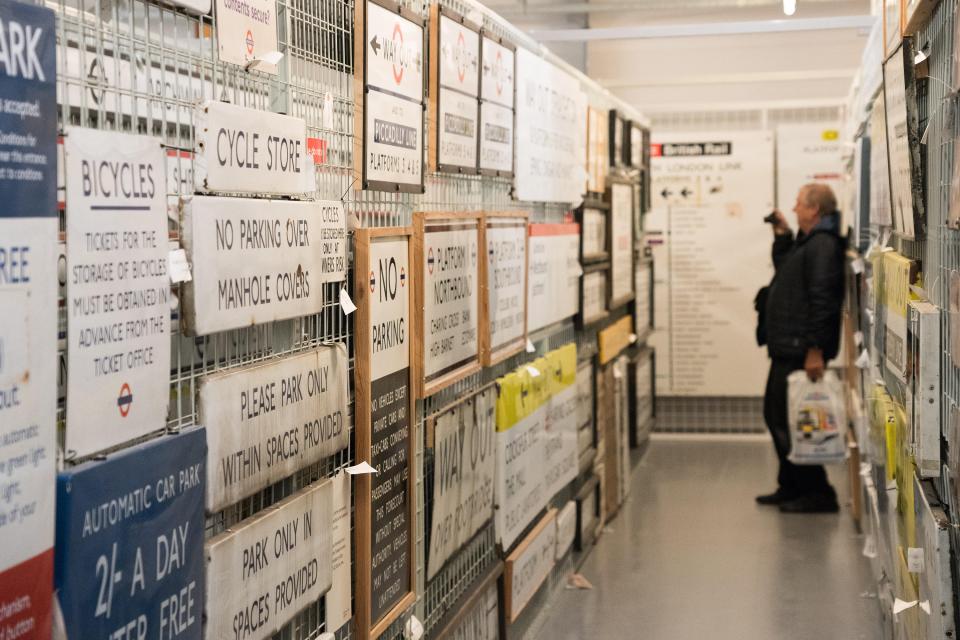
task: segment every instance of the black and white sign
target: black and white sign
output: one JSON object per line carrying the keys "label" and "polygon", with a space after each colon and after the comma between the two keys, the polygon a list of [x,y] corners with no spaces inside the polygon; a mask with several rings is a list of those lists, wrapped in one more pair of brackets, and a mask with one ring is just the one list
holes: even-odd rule
{"label": "black and white sign", "polygon": [[630,184],[616,182],[610,185],[610,215],[609,224],[611,269],[610,270],[610,307],[616,306],[630,299],[634,292],[633,251],[633,190]]}
{"label": "black and white sign", "polygon": [[515,54],[513,48],[507,46],[486,34],[482,38],[482,52],[481,99],[486,102],[490,102],[498,104],[512,110],[514,108],[515,78]]}
{"label": "black and white sign", "polygon": [[556,509],[550,509],[514,553],[507,557],[505,571],[505,586],[507,605],[505,614],[509,622],[516,620],[546,579],[555,564],[557,536],[556,518],[557,514]]}
{"label": "black and white sign", "polygon": [[[220,60],[243,66],[262,59],[265,55],[279,51],[277,35],[278,30],[276,4],[275,0],[216,0],[216,36]],[[259,62],[253,67],[258,71],[277,74],[277,65],[266,62]]]}
{"label": "black and white sign", "polygon": [[331,530],[332,542],[332,585],[325,597],[326,627],[328,631],[335,632],[348,623],[352,616],[352,594],[351,539],[352,535],[351,518],[351,475],[341,471],[332,478],[333,488],[332,504],[333,518]]}
{"label": "black and white sign", "polygon": [[422,102],[424,92],[423,69],[424,36],[422,24],[398,12],[366,0],[366,36],[365,41],[366,84],[370,87],[389,92],[418,103]]}
{"label": "black and white sign", "polygon": [[602,261],[609,259],[609,253],[607,249],[607,214],[606,207],[590,206],[584,205],[581,216],[581,227],[582,239],[581,258],[583,262]]}
{"label": "black and white sign", "polygon": [[478,32],[444,10],[439,8],[437,54],[439,58],[438,62],[437,121],[437,167],[441,170],[465,171],[472,172],[477,169],[478,133],[478,104],[480,69],[480,40]]}
{"label": "black and white sign", "polygon": [[206,544],[207,568],[207,605],[204,613],[206,623],[205,638],[243,638],[247,640],[261,640],[272,636],[305,607],[319,599],[332,587],[332,481],[326,480],[304,489],[266,510],[209,540]]}
{"label": "black and white sign", "polygon": [[889,165],[891,206],[894,229],[908,239],[924,233],[925,215],[923,192],[923,179],[920,162],[920,135],[917,107],[917,92],[914,65],[913,37],[904,37],[902,43],[884,64],[884,103],[886,111],[886,131]]}
{"label": "black and white sign", "polygon": [[422,192],[424,147],[423,140],[423,105],[372,89],[367,93],[365,103],[366,125],[364,140],[365,175],[367,184],[372,188],[376,185],[408,185]]}
{"label": "black and white sign", "polygon": [[591,269],[584,273],[581,284],[582,290],[581,312],[582,324],[587,325],[597,322],[607,316],[607,291],[609,275],[608,268]]}
{"label": "black and white sign", "polygon": [[448,375],[479,361],[479,304],[478,282],[480,251],[480,222],[477,217],[465,218],[426,218],[422,220],[423,256],[422,272],[423,312],[423,368],[424,384],[428,387]]}
{"label": "black and white sign", "polygon": [[185,286],[184,319],[192,334],[198,335],[318,313],[323,307],[322,283],[344,280],[346,264],[346,220],[342,203],[338,201],[303,202],[206,196],[195,196],[183,202],[182,242],[193,268],[193,280]]}
{"label": "black and white sign", "polygon": [[197,190],[206,193],[220,193],[227,192],[293,195],[316,190],[313,184],[313,162],[306,152],[306,124],[303,119],[209,100],[196,108],[196,132],[194,172]]}
{"label": "black and white sign", "polygon": [[438,640],[500,640],[500,617],[498,587],[495,574],[494,579],[481,586],[481,592],[470,597],[472,602],[465,605],[467,609],[461,616],[455,627],[437,636]]}
{"label": "black and white sign", "polygon": [[458,172],[474,172],[477,165],[478,105],[477,99],[442,86],[439,91],[438,136],[437,148],[438,158],[437,165],[440,170],[452,170]]}
{"label": "black and white sign", "polygon": [[81,457],[165,427],[169,394],[170,350],[170,291],[165,186],[165,155],[159,139],[114,132],[71,127],[66,130],[65,148],[67,215],[68,316],[66,449]]}
{"label": "black and white sign", "polygon": [[427,580],[432,579],[448,559],[471,539],[493,516],[495,460],[495,425],[496,389],[492,386],[436,416],[434,424],[434,439],[433,506],[429,550],[427,560]]}
{"label": "black and white sign", "polygon": [[523,340],[526,333],[527,243],[527,219],[522,217],[515,218],[494,216],[487,216],[485,223],[487,269],[489,348],[491,359],[498,353]]}
{"label": "black and white sign", "polygon": [[202,378],[199,390],[199,422],[207,428],[209,453],[207,511],[216,512],[346,447],[349,443],[348,404],[348,357],[345,345],[337,344],[313,349],[307,352],[232,370],[226,370]]}
{"label": "black and white sign", "polygon": [[586,177],[584,165],[586,150],[585,130],[586,114],[586,97],[577,79],[533,52],[522,48],[517,51],[516,150],[515,184],[517,200],[536,201],[579,204],[582,198]]}
{"label": "black and white sign", "polygon": [[514,166],[514,109],[515,87],[514,79],[515,59],[514,50],[487,35],[483,35],[481,39],[482,54],[481,61],[480,148],[479,166],[481,170],[506,175],[512,174]]}
{"label": "black and white sign", "polygon": [[527,329],[531,332],[576,314],[579,308],[579,284],[582,271],[579,260],[579,224],[529,224],[529,248],[527,310]]}

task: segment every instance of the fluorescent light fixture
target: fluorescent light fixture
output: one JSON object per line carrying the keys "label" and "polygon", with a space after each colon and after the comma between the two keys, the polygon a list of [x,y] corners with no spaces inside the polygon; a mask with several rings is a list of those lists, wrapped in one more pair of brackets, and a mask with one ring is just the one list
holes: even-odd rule
{"label": "fluorescent light fixture", "polygon": [[796,10],[797,0],[783,0],[783,11],[785,15],[789,16],[793,16]]}

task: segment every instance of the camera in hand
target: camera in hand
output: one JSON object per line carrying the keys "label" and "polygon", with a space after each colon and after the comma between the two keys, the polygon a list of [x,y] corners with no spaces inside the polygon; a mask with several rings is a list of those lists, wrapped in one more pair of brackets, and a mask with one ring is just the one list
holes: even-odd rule
{"label": "camera in hand", "polygon": [[777,222],[777,215],[775,211],[773,211],[763,218],[763,221],[766,223],[775,225]]}

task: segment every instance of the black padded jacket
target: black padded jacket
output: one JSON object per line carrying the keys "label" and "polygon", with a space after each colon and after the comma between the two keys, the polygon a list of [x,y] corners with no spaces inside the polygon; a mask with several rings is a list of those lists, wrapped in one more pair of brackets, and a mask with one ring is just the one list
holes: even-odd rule
{"label": "black padded jacket", "polygon": [[768,352],[771,358],[801,360],[811,346],[821,348],[825,361],[836,357],[839,347],[841,316],[844,294],[844,260],[845,244],[839,233],[839,213],[824,216],[809,234],[799,233],[795,240],[792,234],[775,235],[772,253],[775,271],[768,293],[765,318]]}

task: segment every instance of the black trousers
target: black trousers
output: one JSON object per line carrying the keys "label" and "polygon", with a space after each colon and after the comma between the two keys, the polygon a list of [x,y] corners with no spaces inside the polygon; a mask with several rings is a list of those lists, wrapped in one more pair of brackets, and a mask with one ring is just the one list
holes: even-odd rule
{"label": "black trousers", "polygon": [[772,359],[764,397],[764,418],[771,435],[779,461],[778,484],[783,493],[796,496],[813,494],[828,495],[835,495],[833,488],[829,485],[824,467],[820,465],[795,465],[787,459],[791,445],[789,435],[787,377],[793,372],[803,368],[804,364],[802,360],[783,359]]}

